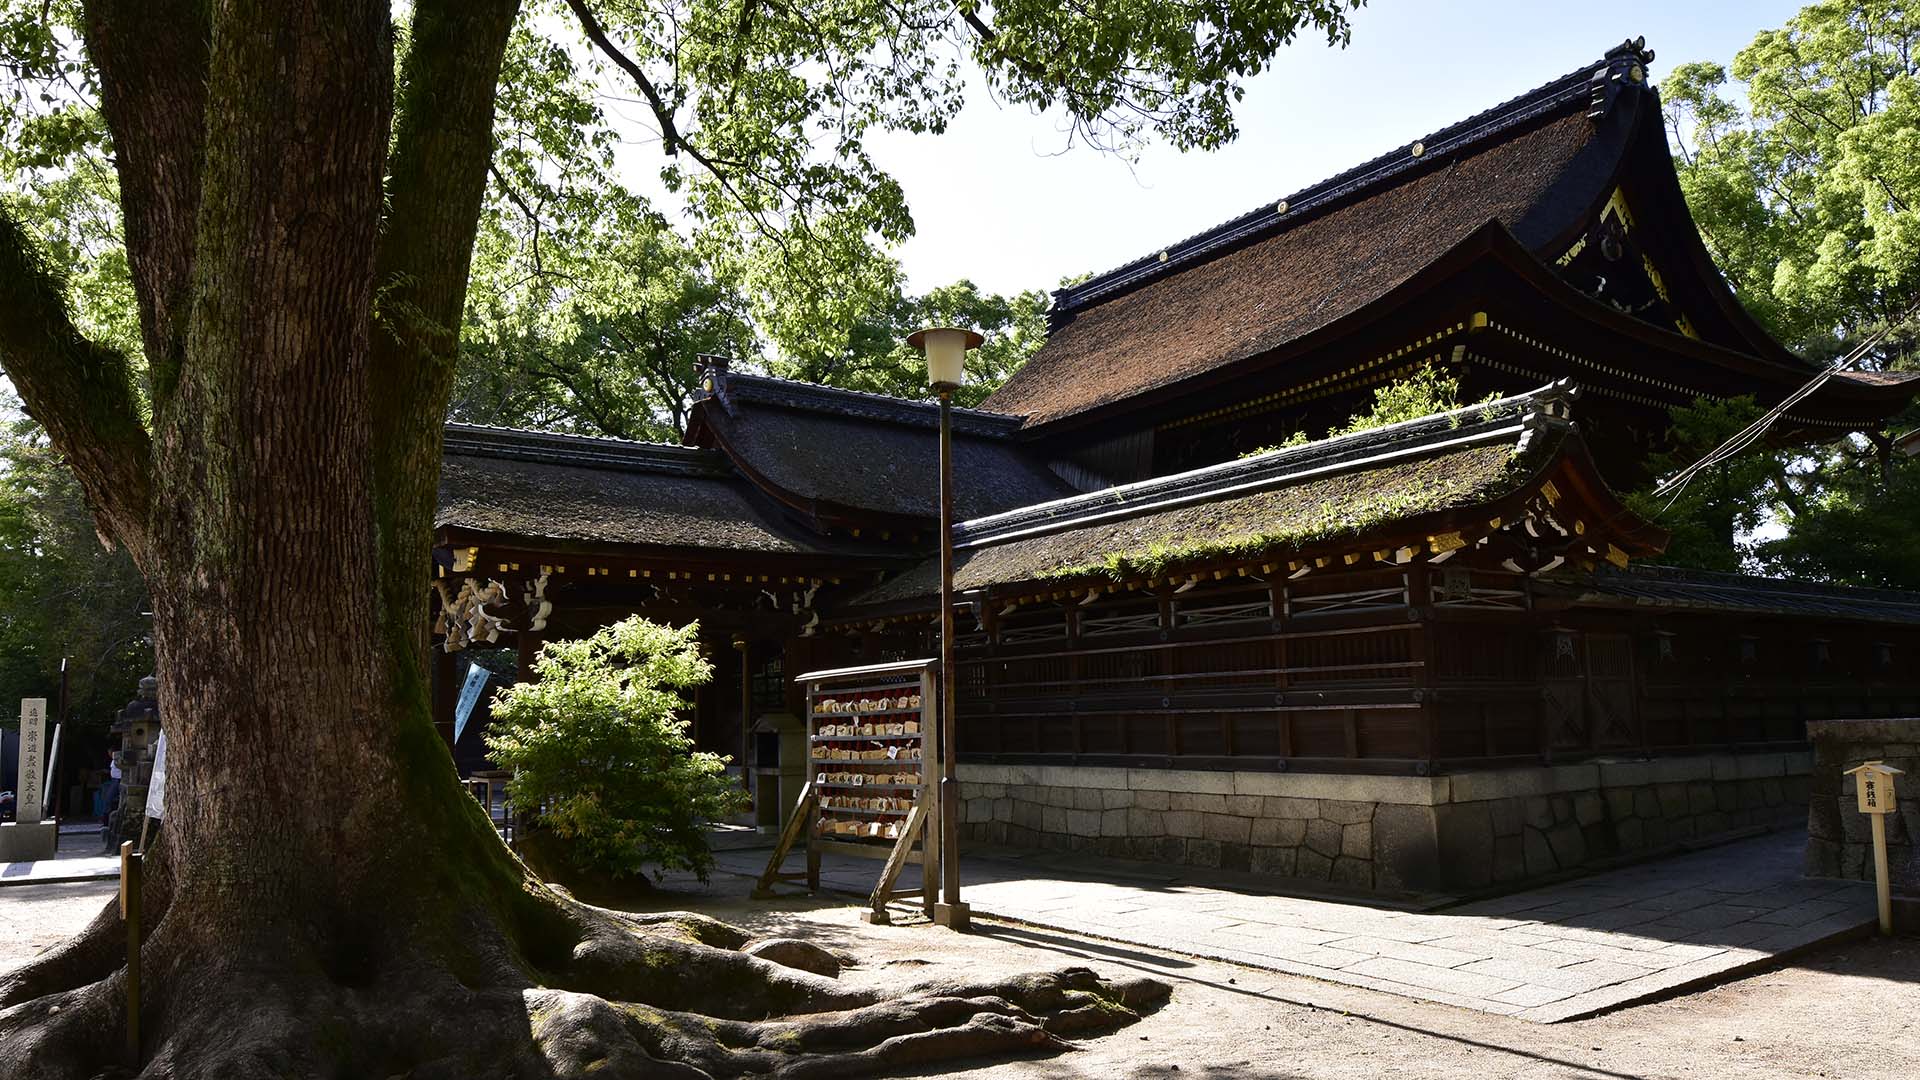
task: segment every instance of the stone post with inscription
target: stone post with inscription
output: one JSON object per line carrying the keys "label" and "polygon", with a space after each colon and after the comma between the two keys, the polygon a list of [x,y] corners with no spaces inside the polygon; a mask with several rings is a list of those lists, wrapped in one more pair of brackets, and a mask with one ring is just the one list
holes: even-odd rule
{"label": "stone post with inscription", "polygon": [[0,823],[0,862],[32,861],[54,857],[57,841],[56,822],[42,820],[46,779],[46,698],[28,698],[21,701],[19,763],[15,787],[16,822]]}

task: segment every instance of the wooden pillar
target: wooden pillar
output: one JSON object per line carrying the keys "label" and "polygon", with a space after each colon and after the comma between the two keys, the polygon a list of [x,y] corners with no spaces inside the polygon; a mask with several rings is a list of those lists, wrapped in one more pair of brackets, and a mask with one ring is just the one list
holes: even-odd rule
{"label": "wooden pillar", "polygon": [[454,718],[458,688],[455,683],[456,666],[453,654],[434,644],[433,649],[432,689],[432,717],[434,726],[451,752],[453,747],[455,729]]}
{"label": "wooden pillar", "polygon": [[[1286,669],[1290,666],[1292,654],[1291,637],[1292,630],[1285,565],[1277,566],[1270,579],[1272,624],[1275,630],[1272,658],[1276,671],[1274,687],[1278,692],[1276,699],[1284,702],[1284,692],[1291,684],[1292,680]],[[1291,714],[1281,711],[1275,714],[1278,757],[1284,760],[1293,757],[1293,728]]]}
{"label": "wooden pillar", "polygon": [[538,681],[534,665],[540,647],[544,640],[543,635],[530,631],[523,630],[515,632],[517,651],[516,677],[518,682],[530,683]]}
{"label": "wooden pillar", "polygon": [[751,644],[743,636],[733,639],[733,644],[738,653],[740,662],[740,745],[738,760],[743,788],[751,793],[753,789],[749,749],[751,737],[752,689],[750,656]]}
{"label": "wooden pillar", "polygon": [[[1416,628],[1410,632],[1412,637],[1409,659],[1419,663],[1414,680],[1418,693],[1423,755],[1431,772],[1436,762],[1440,710],[1436,691],[1440,628],[1433,618],[1431,573],[1425,563],[1415,563],[1403,569],[1402,575],[1409,603],[1409,618],[1416,621]],[[1486,728],[1484,707],[1481,713],[1483,736]]]}

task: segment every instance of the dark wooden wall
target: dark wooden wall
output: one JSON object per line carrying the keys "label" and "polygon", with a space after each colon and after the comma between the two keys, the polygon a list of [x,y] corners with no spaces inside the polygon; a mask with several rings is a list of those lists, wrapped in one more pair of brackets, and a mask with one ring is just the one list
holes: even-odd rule
{"label": "dark wooden wall", "polygon": [[962,619],[959,695],[960,751],[975,761],[1224,769],[1415,772],[1631,755],[1800,746],[1806,720],[1837,716],[1880,716],[1920,712],[1920,627],[1785,614],[1738,615],[1683,609],[1649,611],[1580,606],[1568,588],[1498,571],[1415,564],[1319,570],[1297,579],[1230,576],[1179,593],[1169,588],[1123,592],[1083,605],[1071,598]]}

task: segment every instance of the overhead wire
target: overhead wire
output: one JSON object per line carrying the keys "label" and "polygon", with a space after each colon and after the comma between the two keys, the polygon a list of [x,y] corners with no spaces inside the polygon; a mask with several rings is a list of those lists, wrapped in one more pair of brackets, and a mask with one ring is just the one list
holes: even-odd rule
{"label": "overhead wire", "polygon": [[1890,333],[1906,324],[1920,309],[1919,298],[1898,316],[1883,325],[1838,360],[1824,368],[1803,385],[1764,412],[1744,428],[1704,456],[1656,486],[1652,493],[1653,498],[1668,497],[1663,511],[1675,503],[1691,480],[1701,472],[1733,458],[1753,445],[1793,406],[1811,395],[1835,376],[1850,369],[1866,356],[1871,349]]}

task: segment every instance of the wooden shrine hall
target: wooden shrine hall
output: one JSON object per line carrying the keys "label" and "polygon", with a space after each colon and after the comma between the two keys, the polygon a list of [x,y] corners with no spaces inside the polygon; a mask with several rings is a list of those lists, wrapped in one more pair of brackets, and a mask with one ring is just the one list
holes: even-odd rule
{"label": "wooden shrine hall", "polygon": [[[1920,595],[1657,568],[1667,536],[1614,494],[1643,483],[1673,407],[1743,395],[1777,403],[1817,373],[1749,318],[1710,261],[1679,193],[1643,43],[1631,42],[1536,90],[1054,296],[1049,342],[978,410],[956,410],[958,728],[967,838],[1328,881],[1383,891],[1479,889],[1806,815],[1806,721],[1920,712]],[[510,673],[544,637],[580,635],[628,614],[701,624],[718,672],[693,707],[697,740],[755,774],[761,823],[778,823],[774,776],[805,771],[780,742],[804,709],[792,673],[929,655],[936,649],[936,407],[775,379],[714,363],[703,371],[685,447],[449,425],[432,612],[442,644],[436,703],[450,739],[462,652]],[[1840,374],[1785,415],[1781,438],[1875,437],[1920,388],[1912,375]],[[1430,363],[1458,376],[1466,399],[1505,395],[1455,412],[1300,445],[1368,407],[1374,389]],[[477,764],[482,716],[460,738],[455,757]]]}

